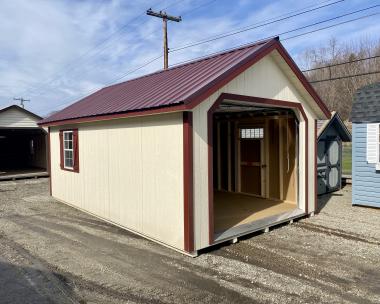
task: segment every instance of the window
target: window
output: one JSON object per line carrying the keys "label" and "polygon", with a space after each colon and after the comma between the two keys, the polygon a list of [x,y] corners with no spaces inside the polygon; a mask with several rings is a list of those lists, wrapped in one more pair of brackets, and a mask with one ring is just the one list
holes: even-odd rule
{"label": "window", "polygon": [[64,168],[69,169],[73,169],[74,160],[73,162],[74,157],[73,138],[73,131],[65,131],[66,132],[63,132],[64,139],[63,137],[64,143]]}
{"label": "window", "polygon": [[264,136],[264,129],[262,128],[243,128],[245,129],[240,129],[240,138],[245,139],[262,139]]}
{"label": "window", "polygon": [[66,130],[60,131],[60,135],[61,157],[61,169],[75,172],[79,172],[79,168],[78,135],[78,129],[72,130]]}

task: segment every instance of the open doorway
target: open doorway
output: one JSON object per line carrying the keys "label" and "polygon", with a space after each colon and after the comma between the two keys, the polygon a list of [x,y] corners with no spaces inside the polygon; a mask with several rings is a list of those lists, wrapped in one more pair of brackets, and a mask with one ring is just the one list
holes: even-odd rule
{"label": "open doorway", "polygon": [[298,119],[292,110],[288,109],[222,103],[220,107],[213,115],[213,139],[214,227],[215,239],[229,237],[251,229],[256,226],[263,226],[282,217],[289,217],[293,213],[300,213],[298,203]]}
{"label": "open doorway", "polygon": [[4,128],[0,130],[0,180],[30,177],[47,176],[47,152],[46,133],[41,129],[37,128],[33,129],[32,128],[26,129],[18,128],[16,129]]}

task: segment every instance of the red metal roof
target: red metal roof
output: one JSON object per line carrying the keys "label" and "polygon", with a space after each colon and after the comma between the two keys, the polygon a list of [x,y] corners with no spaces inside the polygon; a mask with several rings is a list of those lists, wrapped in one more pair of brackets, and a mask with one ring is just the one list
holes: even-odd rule
{"label": "red metal roof", "polygon": [[121,83],[105,87],[45,119],[40,122],[43,123],[58,121],[76,118],[94,116],[149,109],[181,104],[185,104],[189,101],[189,97],[201,88],[206,86],[218,77],[260,49],[273,40],[269,40],[257,44],[251,45],[198,60],[147,75]]}
{"label": "red metal roof", "polygon": [[280,45],[278,38],[275,38],[254,44],[231,50],[184,64],[173,67],[167,70],[163,70],[124,82],[106,87],[92,94],[56,113],[49,117],[42,120],[39,124],[47,125],[59,122],[72,121],[76,119],[114,115],[115,118],[122,113],[139,112],[143,111],[152,112],[157,110],[183,106],[183,108],[213,86],[222,81],[235,72],[242,66],[252,61],[260,54],[271,49],[275,45]]}

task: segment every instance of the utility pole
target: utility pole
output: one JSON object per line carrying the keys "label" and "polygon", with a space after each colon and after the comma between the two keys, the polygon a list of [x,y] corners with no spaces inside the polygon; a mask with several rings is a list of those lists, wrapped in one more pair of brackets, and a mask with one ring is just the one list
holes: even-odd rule
{"label": "utility pole", "polygon": [[13,100],[20,101],[20,104],[22,108],[25,108],[25,106],[24,102],[29,101],[31,101],[26,99],[25,99],[21,97],[22,98],[13,98]]}
{"label": "utility pole", "polygon": [[168,46],[167,29],[167,22],[168,20],[176,22],[178,22],[182,21],[182,20],[181,16],[178,17],[169,15],[164,11],[154,12],[151,8],[149,9],[148,9],[146,13],[147,15],[157,17],[162,19],[163,21],[163,37],[164,57],[164,69],[167,70],[168,68],[168,56],[169,50]]}

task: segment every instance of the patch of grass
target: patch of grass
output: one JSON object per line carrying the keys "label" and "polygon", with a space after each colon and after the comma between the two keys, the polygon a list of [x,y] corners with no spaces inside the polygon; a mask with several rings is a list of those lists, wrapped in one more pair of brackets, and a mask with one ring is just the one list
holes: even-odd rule
{"label": "patch of grass", "polygon": [[342,174],[349,175],[353,174],[352,173],[352,147],[351,143],[347,144],[344,144],[343,146],[342,157],[343,155],[342,164]]}

